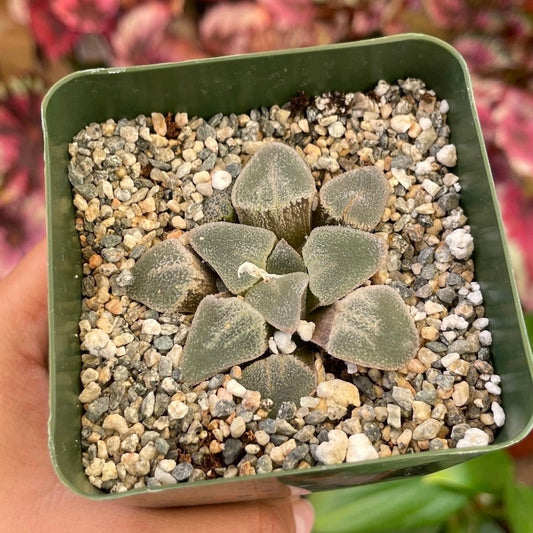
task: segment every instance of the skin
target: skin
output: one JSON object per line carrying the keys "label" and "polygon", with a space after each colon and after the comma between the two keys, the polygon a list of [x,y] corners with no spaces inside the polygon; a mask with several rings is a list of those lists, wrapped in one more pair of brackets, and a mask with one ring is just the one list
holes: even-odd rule
{"label": "skin", "polygon": [[48,412],[46,246],[44,240],[34,248],[11,274],[0,281],[0,409],[0,495],[1,530],[18,532],[93,533],[101,526],[107,533],[182,532],[192,533],[209,531],[221,533],[238,531],[242,533],[307,533],[311,531],[314,516],[312,506],[305,500],[293,496],[289,488],[281,499],[196,507],[155,509],[134,507],[126,501],[98,502],[80,497],[63,486],[53,471],[47,449],[47,426]]}

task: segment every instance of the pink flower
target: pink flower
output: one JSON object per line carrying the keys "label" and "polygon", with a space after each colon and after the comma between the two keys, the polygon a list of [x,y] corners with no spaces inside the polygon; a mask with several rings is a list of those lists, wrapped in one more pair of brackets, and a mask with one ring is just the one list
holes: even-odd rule
{"label": "pink flower", "polygon": [[44,204],[43,149],[40,121],[40,105],[42,97],[42,87],[34,79],[14,79],[5,90],[5,96],[0,99],[0,277],[6,274],[26,251],[44,235]]}
{"label": "pink flower", "polygon": [[474,76],[472,78],[476,106],[486,144],[490,144],[494,143],[496,128],[496,123],[493,115],[496,108],[502,99],[506,88],[502,81]]}
{"label": "pink flower", "polygon": [[513,268],[522,304],[526,310],[533,310],[533,237],[530,232],[533,225],[533,199],[525,197],[519,186],[511,180],[506,182],[498,184],[497,190],[501,208],[510,251]]}
{"label": "pink flower", "polygon": [[120,7],[120,0],[50,0],[51,11],[71,32],[88,33],[103,33],[108,30]]}
{"label": "pink flower", "polygon": [[447,29],[459,29],[467,26],[470,15],[470,10],[465,0],[422,0],[423,6],[432,23],[440,28]]}
{"label": "pink flower", "polygon": [[501,41],[497,38],[489,38],[472,35],[466,35],[456,39],[453,43],[454,47],[463,55],[471,71],[479,73],[488,73],[510,67],[512,62]]}
{"label": "pink flower", "polygon": [[277,0],[262,0],[257,3],[242,1],[234,3],[223,2],[214,6],[207,11],[200,23],[200,36],[203,47],[214,55],[222,55],[307,46],[334,42],[346,35],[346,20],[343,16],[334,17],[330,20],[321,20],[307,0],[292,0],[288,3]]}
{"label": "pink flower", "polygon": [[49,4],[46,0],[33,0],[30,5],[30,26],[37,43],[46,57],[52,60],[58,59],[70,53],[79,37],[78,33],[71,30],[60,20],[53,13]]}
{"label": "pink flower", "polygon": [[533,93],[524,90],[510,87],[505,91],[502,100],[494,112],[493,117],[495,124],[495,144],[503,150],[507,157],[511,168],[519,175],[533,183]]}
{"label": "pink flower", "polygon": [[[114,56],[113,63],[118,66],[176,61],[202,57],[205,55],[195,43],[193,38],[174,35],[172,29],[173,24],[177,22],[186,23],[183,19],[173,19],[172,7],[168,3],[152,1],[137,6],[128,11],[119,21],[116,30],[112,35],[111,42]],[[195,30],[182,27],[183,35],[190,35]]]}

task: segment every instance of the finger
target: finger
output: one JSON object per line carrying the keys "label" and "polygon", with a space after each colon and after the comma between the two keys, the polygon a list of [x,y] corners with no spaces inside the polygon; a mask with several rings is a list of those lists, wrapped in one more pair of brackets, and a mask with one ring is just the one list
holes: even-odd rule
{"label": "finger", "polygon": [[3,352],[8,356],[16,356],[19,362],[21,357],[42,366],[46,366],[48,333],[47,328],[47,282],[46,256],[46,243],[43,239],[25,256],[19,264],[10,274],[0,281],[0,321],[2,329]]}

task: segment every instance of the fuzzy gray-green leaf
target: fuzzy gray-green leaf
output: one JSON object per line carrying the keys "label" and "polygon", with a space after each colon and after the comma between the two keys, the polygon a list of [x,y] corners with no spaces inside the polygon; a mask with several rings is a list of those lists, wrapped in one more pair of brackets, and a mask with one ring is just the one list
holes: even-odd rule
{"label": "fuzzy gray-green leaf", "polygon": [[308,277],[306,273],[297,272],[284,275],[265,281],[260,281],[247,292],[245,300],[262,314],[266,321],[279,330],[289,333],[295,332],[305,312],[305,303],[308,281]]}
{"label": "fuzzy gray-green leaf", "polygon": [[242,376],[239,381],[249,390],[256,390],[260,392],[263,398],[270,398],[274,404],[270,416],[275,416],[282,402],[293,402],[299,407],[300,398],[308,395],[316,388],[316,373],[313,367],[313,355],[304,349],[300,349],[294,355],[273,355],[255,362],[243,369]]}
{"label": "fuzzy gray-green leaf", "polygon": [[302,258],[283,238],[276,245],[268,259],[266,265],[266,269],[269,273],[281,275],[297,272],[306,272],[307,270]]}
{"label": "fuzzy gray-green leaf", "polygon": [[351,170],[340,175],[327,182],[320,190],[320,208],[326,220],[330,220],[364,230],[371,230],[380,222],[390,194],[388,182],[382,171],[376,167],[364,167],[356,170]]}
{"label": "fuzzy gray-green leaf", "polygon": [[172,311],[193,312],[203,297],[208,294],[216,292],[213,276],[196,256],[176,239],[169,239],[155,245],[143,254],[132,269],[133,282],[128,288],[128,296],[132,299],[138,301],[159,312]]}
{"label": "fuzzy gray-green leaf", "polygon": [[267,144],[254,155],[243,169],[235,182],[232,192],[232,201],[241,223],[271,229],[280,239],[284,238],[288,243],[297,248],[301,246],[304,238],[311,231],[311,205],[316,192],[315,182],[309,168],[295,150],[284,144],[276,142]]}
{"label": "fuzzy gray-green leaf", "polygon": [[328,305],[342,297],[369,278],[379,269],[386,255],[387,246],[384,240],[376,236],[350,227],[340,226],[323,226],[313,229],[302,250],[303,258],[309,272],[309,287],[311,291],[318,299],[321,305]]}
{"label": "fuzzy gray-green leaf", "polygon": [[386,370],[397,370],[408,362],[416,353],[419,347],[419,336],[409,310],[398,293],[387,285],[374,285],[357,289],[330,307],[316,313],[312,318],[316,325],[313,342],[321,346],[332,356],[345,361],[368,367]]}
{"label": "fuzzy gray-green leaf", "polygon": [[267,349],[268,328],[264,319],[258,311],[238,298],[233,297],[225,298],[211,295],[204,298],[198,307],[191,326],[183,352],[181,363],[184,381],[192,384],[197,383],[231,367],[255,359],[263,354]]}
{"label": "fuzzy gray-green leaf", "polygon": [[194,249],[218,274],[228,289],[235,294],[244,292],[257,282],[257,279],[246,273],[237,274],[239,267],[246,262],[250,262],[263,269],[265,268],[267,259],[276,243],[276,237],[274,233],[262,228],[257,228],[240,224],[235,224],[224,222],[215,222],[198,226],[190,231],[190,244]]}

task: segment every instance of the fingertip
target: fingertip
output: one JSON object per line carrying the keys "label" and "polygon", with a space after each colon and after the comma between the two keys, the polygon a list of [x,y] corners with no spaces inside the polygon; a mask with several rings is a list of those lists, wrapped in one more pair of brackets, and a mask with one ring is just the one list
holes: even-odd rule
{"label": "fingertip", "polygon": [[313,506],[310,502],[302,498],[299,498],[293,501],[293,513],[295,529],[295,533],[310,533],[313,527],[315,515]]}

